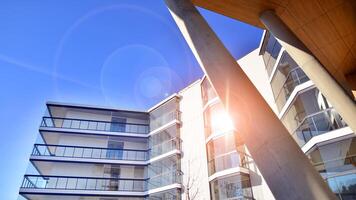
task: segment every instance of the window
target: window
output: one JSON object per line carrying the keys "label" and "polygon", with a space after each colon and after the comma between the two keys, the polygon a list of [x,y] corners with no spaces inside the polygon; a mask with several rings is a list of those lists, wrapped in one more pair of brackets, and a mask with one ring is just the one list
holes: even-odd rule
{"label": "window", "polygon": [[275,64],[276,60],[281,49],[281,45],[278,42],[274,37],[273,35],[268,32],[266,33],[266,38],[268,38],[266,48],[263,54],[263,58],[266,68],[268,75],[270,76],[272,72],[274,64]]}
{"label": "window", "polygon": [[277,106],[279,110],[281,110],[290,96],[293,91],[295,87],[309,80],[309,79],[302,70],[297,64],[290,56],[287,52],[284,51],[278,64],[277,69],[275,73],[271,82],[272,89]]}
{"label": "window", "polygon": [[239,174],[224,178],[219,178],[211,182],[210,181],[211,192],[211,196],[213,200],[237,199],[253,199],[253,197],[250,180],[248,175],[244,174]]}
{"label": "window", "polygon": [[231,168],[238,167],[247,167],[247,157],[244,152],[244,147],[242,142],[238,140],[236,132],[232,132],[212,140],[207,144],[208,164],[209,176],[217,172]]}

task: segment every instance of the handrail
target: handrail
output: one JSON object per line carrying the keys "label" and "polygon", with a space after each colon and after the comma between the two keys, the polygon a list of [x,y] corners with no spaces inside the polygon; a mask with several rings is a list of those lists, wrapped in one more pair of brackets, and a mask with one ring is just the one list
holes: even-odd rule
{"label": "handrail", "polygon": [[115,178],[93,177],[65,176],[55,176],[51,175],[47,176],[41,175],[25,175],[22,183],[21,188],[46,189],[74,190],[85,190],[108,191],[129,191],[142,192],[147,190],[147,179],[129,178]]}
{"label": "handrail", "polygon": [[[246,153],[235,150],[225,153],[221,155],[216,156],[208,161],[208,170],[210,175],[223,170],[239,166],[247,169],[249,168],[248,163],[249,165],[250,157]],[[238,158],[238,165],[233,165],[237,163],[232,163],[232,157],[233,158]],[[220,160],[220,164],[216,162],[219,160]],[[231,163],[227,163],[227,162],[231,162]]]}
{"label": "handrail", "polygon": [[178,110],[173,110],[166,113],[160,115],[154,118],[153,117],[151,114],[150,119],[150,127],[151,131],[156,129],[174,120],[179,120],[180,116],[180,111]]}
{"label": "handrail", "polygon": [[[182,141],[179,137],[175,137],[157,144],[150,146],[149,151],[151,159],[153,157],[155,157],[161,155],[170,151],[175,150],[175,149],[180,150],[181,141]],[[163,147],[169,147],[167,148],[163,149]]]}
{"label": "handrail", "polygon": [[146,181],[150,178],[121,178],[103,177],[94,177],[76,176],[68,176],[50,175],[41,175],[31,174],[27,174],[23,176],[26,177],[33,177],[50,178],[76,178],[81,179],[79,178],[88,179],[95,179],[112,180],[133,180],[142,181]]}
{"label": "handrail", "polygon": [[[45,156],[62,157],[94,159],[118,160],[126,160],[143,161],[147,161],[149,157],[148,150],[141,150],[121,149],[109,148],[89,147],[75,146],[57,145],[39,144],[35,144],[32,153],[33,156]],[[51,153],[51,147],[54,148]],[[42,150],[41,147],[45,147]]]}
{"label": "handrail", "polygon": [[[312,138],[316,136],[324,133],[330,131],[342,128],[348,125],[344,122],[339,114],[335,112],[334,108],[328,108],[323,110],[322,110],[306,116],[304,117],[291,134],[298,144],[299,146],[303,146],[306,143]],[[318,115],[320,115],[320,118],[317,118]]]}
{"label": "handrail", "polygon": [[133,151],[146,152],[150,150],[145,150],[131,149],[117,148],[113,148],[97,147],[80,146],[66,145],[61,145],[45,144],[41,144],[37,143],[33,145],[38,146],[47,146],[60,147],[64,147],[81,148],[97,149],[108,150],[118,150],[129,151]]}
{"label": "handrail", "polygon": [[306,116],[301,120],[297,127],[293,132],[293,133],[297,131],[300,127],[306,120],[307,119],[308,119],[317,115],[321,114],[322,113],[326,113],[324,112],[335,110],[332,106],[331,108],[329,108],[313,113]]}
{"label": "handrail", "polygon": [[239,155],[243,155],[245,157],[251,158],[249,155],[244,152],[239,151],[235,150],[231,150],[233,151],[230,151],[226,153],[220,154],[209,160],[207,161],[210,162],[216,159],[217,158],[225,157],[226,156],[231,154],[236,153]]}
{"label": "handrail", "polygon": [[181,183],[182,181],[182,171],[180,170],[171,170],[161,173],[158,174],[154,176],[151,176],[147,182],[147,185],[148,189],[153,189],[165,186],[168,184]]}
{"label": "handrail", "polygon": [[84,119],[77,118],[65,117],[49,117],[45,116],[41,118],[55,119],[70,120],[86,121],[93,122],[95,122],[109,123],[116,124],[121,124],[125,125],[127,124],[132,125],[136,125],[149,126],[149,124],[138,123],[116,122],[102,120],[98,120]]}
{"label": "handrail", "polygon": [[147,124],[133,123],[128,123],[116,122],[96,120],[82,119],[71,118],[53,117],[44,117],[43,116],[42,121],[40,126],[43,127],[66,128],[70,129],[89,130],[99,131],[118,132],[122,132],[142,134],[147,134],[149,131],[149,125]]}
{"label": "handrail", "polygon": [[148,149],[151,150],[152,150],[153,147],[155,147],[163,145],[169,143],[173,141],[179,143],[179,145],[182,141],[182,139],[178,137],[174,137],[168,140],[164,140],[163,142],[153,145]]}
{"label": "handrail", "polygon": [[[279,91],[275,98],[276,100],[279,99],[280,96],[283,90],[284,88],[285,90],[285,85],[286,85],[288,80],[291,76],[292,73],[296,73],[296,74],[298,81],[298,85],[299,84],[303,83],[299,80],[302,78],[303,78],[307,77],[309,79],[301,68],[300,67],[296,67],[289,71],[288,73],[285,80],[282,85],[282,86]],[[288,94],[287,94],[285,99],[288,99],[290,95],[294,89],[296,87],[294,87],[291,92],[290,90]],[[304,75],[300,77],[299,76],[297,72],[299,69]],[[293,80],[293,83],[297,82],[297,81]]]}

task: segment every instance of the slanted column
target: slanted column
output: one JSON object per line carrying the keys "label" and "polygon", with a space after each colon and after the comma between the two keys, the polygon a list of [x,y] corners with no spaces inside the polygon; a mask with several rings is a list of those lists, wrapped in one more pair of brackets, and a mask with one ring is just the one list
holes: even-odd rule
{"label": "slanted column", "polygon": [[283,125],[243,71],[218,38],[194,6],[189,0],[164,0],[175,21],[199,63],[233,121],[235,127],[242,138],[257,165],[276,199],[303,200],[308,199],[337,199],[322,178],[317,172]]}
{"label": "slanted column", "polygon": [[294,34],[272,10],[268,10],[261,13],[260,19],[265,26],[285,49],[287,52],[296,62],[305,73],[313,82],[316,86],[342,117],[352,130],[356,133],[356,106],[354,101],[337,82],[318,61],[307,48]]}

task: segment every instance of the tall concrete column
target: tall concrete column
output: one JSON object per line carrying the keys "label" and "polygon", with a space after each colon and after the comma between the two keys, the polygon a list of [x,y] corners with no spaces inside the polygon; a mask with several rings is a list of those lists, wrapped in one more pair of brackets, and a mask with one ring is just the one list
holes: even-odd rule
{"label": "tall concrete column", "polygon": [[189,0],[165,0],[167,6],[179,28],[199,63],[233,121],[234,125],[250,152],[276,199],[285,200],[336,199],[334,195],[329,189],[327,185],[321,177],[316,171],[278,118],[271,109],[235,60],[230,54],[194,6]]}
{"label": "tall concrete column", "polygon": [[314,83],[321,92],[327,99],[342,117],[352,130],[356,133],[356,106],[354,100],[347,93],[338,83],[317,60],[307,48],[294,34],[272,10],[267,10],[260,14],[260,19],[267,29],[275,36],[278,41],[285,49],[288,53],[296,62],[305,73]]}

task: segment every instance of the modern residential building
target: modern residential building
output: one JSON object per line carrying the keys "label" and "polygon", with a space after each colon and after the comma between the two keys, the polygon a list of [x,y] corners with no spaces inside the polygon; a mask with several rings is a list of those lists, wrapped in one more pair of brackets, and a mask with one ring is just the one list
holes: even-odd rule
{"label": "modern residential building", "polygon": [[209,25],[199,12],[196,5],[212,11],[269,31],[273,34],[278,42],[298,65],[333,107],[352,130],[356,132],[356,115],[355,92],[356,85],[355,50],[355,1],[339,0],[334,1],[318,0],[305,1],[279,0],[252,1],[248,0],[222,0],[218,1],[210,0],[165,0],[166,5],[172,17],[214,89],[222,104],[248,148],[276,199],[335,199],[335,195],[329,188],[327,184],[315,169],[292,137],[289,132],[258,91],[255,85],[245,73],[242,66],[236,62]]}
{"label": "modern residential building", "polygon": [[262,40],[259,54],[262,56],[265,65],[276,106],[275,112],[302,150],[308,157],[315,168],[322,176],[336,195],[341,199],[356,199],[356,139],[355,134],[347,125],[342,118],[309,78],[273,36],[273,35],[266,31]]}
{"label": "modern residential building", "polygon": [[[43,118],[39,130],[41,141],[35,145],[29,161],[37,172],[32,174],[26,174],[19,192],[22,197],[32,200],[63,199],[99,200],[174,199],[211,199],[215,200],[230,199],[244,199],[271,200],[275,199],[249,151],[208,80],[205,76],[146,111],[133,111],[102,107],[50,102],[47,103],[47,112]],[[356,140],[355,135],[332,106],[270,33],[265,31],[260,47],[237,61],[271,108],[283,123],[302,150],[336,195],[343,200],[356,199]],[[260,126],[257,120],[254,125]]]}

